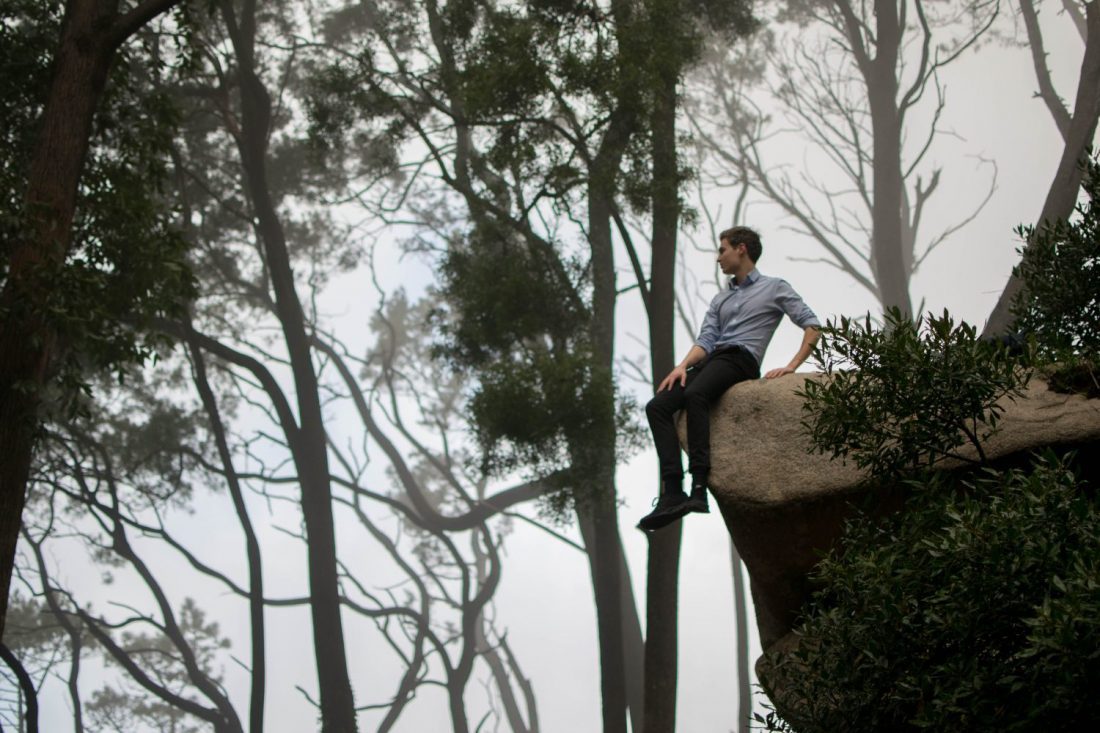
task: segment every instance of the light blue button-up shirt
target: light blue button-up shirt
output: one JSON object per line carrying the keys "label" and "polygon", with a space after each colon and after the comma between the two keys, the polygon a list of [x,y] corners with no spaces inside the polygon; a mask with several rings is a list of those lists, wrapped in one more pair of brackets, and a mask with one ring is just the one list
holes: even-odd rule
{"label": "light blue button-up shirt", "polygon": [[696,344],[709,353],[719,348],[737,345],[747,349],[755,358],[759,365],[780,321],[785,313],[799,328],[820,327],[818,318],[791,286],[783,279],[763,275],[754,268],[739,285],[731,276],[728,286],[714,297],[705,316]]}

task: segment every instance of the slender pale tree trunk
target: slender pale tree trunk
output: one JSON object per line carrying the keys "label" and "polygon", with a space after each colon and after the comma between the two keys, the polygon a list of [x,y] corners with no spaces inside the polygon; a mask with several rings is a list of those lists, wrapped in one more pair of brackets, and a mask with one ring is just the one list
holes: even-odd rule
{"label": "slender pale tree trunk", "polygon": [[613,180],[618,167],[618,156],[611,154],[598,157],[589,191],[589,239],[592,255],[593,289],[591,332],[596,356],[595,380],[606,380],[605,389],[600,389],[606,403],[599,406],[599,435],[594,438],[592,445],[583,446],[576,464],[590,487],[581,496],[579,510],[590,515],[580,521],[592,521],[594,546],[590,548],[591,570],[595,595],[600,652],[603,733],[626,733],[626,698],[621,601],[621,543],[618,529],[617,506],[614,476],[616,460],[615,451],[614,393],[611,385],[614,350],[615,275],[611,236],[611,222],[613,207]]}
{"label": "slender pale tree trunk", "polygon": [[738,733],[749,733],[752,716],[752,697],[750,679],[748,635],[748,605],[743,573],[743,564],[732,537],[730,541],[731,559],[731,566],[734,594],[734,606],[736,641],[736,669],[738,688]]}
{"label": "slender pale tree trunk", "polygon": [[263,726],[266,685],[266,628],[264,614],[264,596],[260,547],[245,504],[243,490],[233,463],[224,426],[214,393],[207,377],[205,358],[193,335],[193,330],[189,323],[185,329],[190,336],[189,345],[195,384],[208,418],[209,425],[224,472],[228,489],[244,535],[249,581],[249,613],[251,640],[251,664],[249,670],[250,696],[249,733],[262,733]]}
{"label": "slender pale tree trunk", "polygon": [[883,308],[897,307],[905,314],[911,313],[909,290],[909,274],[902,233],[903,178],[901,167],[901,125],[898,103],[897,65],[903,30],[900,26],[896,0],[875,0],[876,33],[876,56],[868,61],[867,86],[872,122],[873,144],[873,193],[871,262]]}
{"label": "slender pale tree trunk", "polygon": [[334,523],[325,429],[305,316],[297,293],[284,231],[267,183],[267,150],[271,121],[271,99],[255,68],[255,1],[247,0],[238,16],[227,0],[220,4],[238,62],[241,105],[241,130],[237,139],[247,187],[271,279],[277,316],[284,336],[296,392],[299,423],[295,434],[287,435],[301,486],[301,507],[306,532],[312,630],[318,676],[322,733],[350,733],[357,730],[355,705],[347,665],[339,597]]}
{"label": "slender pale tree trunk", "polygon": [[[642,633],[642,628],[620,534],[619,567],[621,628],[624,666],[623,673],[627,707],[632,730],[643,731],[645,644]],[[588,556],[590,571],[594,572],[595,564],[596,530],[592,512],[581,509],[577,514],[583,544]],[[594,588],[597,581],[593,579]]]}
{"label": "slender pale tree trunk", "polygon": [[633,731],[642,731],[644,727],[644,684],[645,644],[630,575],[620,537],[619,551],[622,627],[625,668],[624,672],[628,710]]}
{"label": "slender pale tree trunk", "polygon": [[52,616],[69,637],[70,668],[68,677],[66,681],[73,713],[73,733],[84,733],[83,708],[79,688],[79,679],[82,651],[84,647],[82,631],[62,609],[50,581],[41,547],[23,529],[23,536],[32,549],[42,589],[42,595]]}

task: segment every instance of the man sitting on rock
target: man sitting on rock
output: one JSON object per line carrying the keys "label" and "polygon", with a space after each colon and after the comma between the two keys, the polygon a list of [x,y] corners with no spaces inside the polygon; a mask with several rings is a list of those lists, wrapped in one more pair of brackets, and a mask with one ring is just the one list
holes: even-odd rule
{"label": "man sitting on rock", "polygon": [[[692,512],[709,513],[706,491],[710,464],[710,406],[733,385],[742,381],[759,378],[759,363],[784,313],[805,332],[800,349],[787,366],[769,371],[764,377],[770,379],[794,372],[809,356],[819,336],[817,317],[785,280],[763,275],[754,267],[763,249],[759,236],[754,230],[739,226],[720,232],[717,262],[725,275],[731,276],[727,287],[712,299],[697,340],[681,363],[660,383],[655,397],[647,404],[646,411],[659,458],[662,490],[653,511],[640,520],[638,527],[649,532],[661,528]],[[693,479],[690,496],[682,489],[683,473],[674,416],[681,408],[687,411],[689,471]]]}

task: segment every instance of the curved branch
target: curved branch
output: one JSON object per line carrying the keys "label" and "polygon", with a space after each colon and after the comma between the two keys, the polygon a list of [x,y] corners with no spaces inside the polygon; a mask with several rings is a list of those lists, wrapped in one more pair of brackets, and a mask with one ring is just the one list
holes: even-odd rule
{"label": "curved branch", "polygon": [[155,323],[157,328],[182,340],[193,340],[196,345],[225,361],[243,368],[253,374],[270,398],[278,416],[281,427],[291,443],[291,449],[295,450],[299,429],[296,419],[288,401],[279,384],[272,374],[259,360],[224,344],[209,336],[195,330],[190,324],[158,319]]}
{"label": "curved branch", "polygon": [[24,724],[26,733],[38,733],[38,697],[33,681],[25,668],[6,644],[0,641],[0,657],[14,674],[23,693],[25,704]]}
{"label": "curved branch", "polygon": [[425,495],[419,482],[413,474],[400,450],[381,429],[371,413],[370,408],[345,362],[333,346],[314,335],[312,344],[330,358],[347,387],[363,423],[372,439],[382,448],[415,509],[425,523],[442,530],[460,531],[474,528],[493,516],[514,505],[546,494],[554,490],[556,481],[567,474],[564,470],[503,490],[486,499],[472,503],[471,510],[462,515],[450,516],[439,513]]}
{"label": "curved branch", "polygon": [[116,48],[124,43],[135,33],[158,16],[180,3],[180,0],[147,0],[116,19],[109,32],[108,43],[111,48]]}

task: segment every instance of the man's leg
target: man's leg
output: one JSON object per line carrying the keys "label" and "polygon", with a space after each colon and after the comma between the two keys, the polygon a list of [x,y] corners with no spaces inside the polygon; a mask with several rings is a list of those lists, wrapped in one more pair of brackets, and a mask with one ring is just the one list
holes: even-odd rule
{"label": "man's leg", "polygon": [[[680,455],[680,445],[675,424],[675,414],[685,407],[685,388],[677,382],[669,389],[658,392],[646,406],[646,413],[659,461],[659,467],[662,483],[679,483],[683,477],[683,470]],[[692,382],[697,371],[693,369],[688,371],[688,385]]]}
{"label": "man's leg", "polygon": [[751,354],[740,348],[722,350],[714,353],[684,391],[683,400],[687,416],[689,471],[692,476],[692,493],[688,510],[704,512],[709,511],[706,498],[707,482],[710,466],[710,406],[734,384],[759,377],[759,368]]}
{"label": "man's leg", "polygon": [[[675,425],[675,414],[684,407],[684,388],[677,382],[669,389],[658,392],[645,407],[659,461],[661,481],[661,491],[654,509],[639,521],[638,528],[648,531],[656,530],[682,517],[687,511],[684,505],[688,499],[682,488],[683,470],[680,455],[680,446]],[[689,384],[697,370],[693,369],[688,372]]]}

